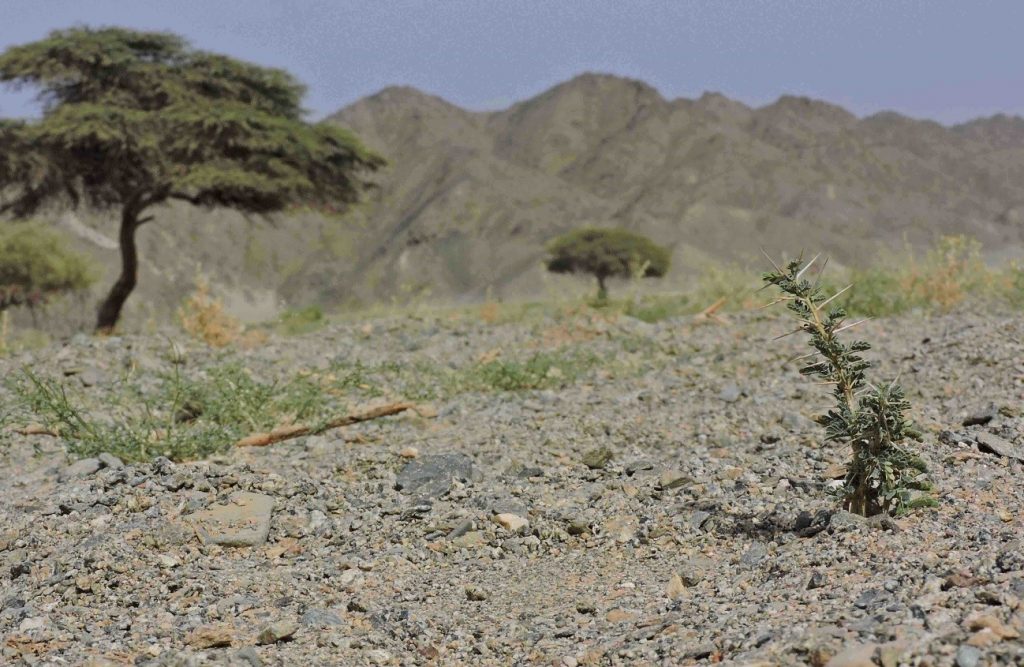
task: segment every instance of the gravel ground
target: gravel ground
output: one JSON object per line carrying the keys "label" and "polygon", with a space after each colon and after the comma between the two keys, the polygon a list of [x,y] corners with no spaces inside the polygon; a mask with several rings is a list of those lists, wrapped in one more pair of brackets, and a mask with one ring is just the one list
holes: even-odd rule
{"label": "gravel ground", "polygon": [[[393,319],[330,327],[299,338],[275,338],[254,351],[217,352],[197,345],[156,336],[74,340],[67,345],[0,361],[0,373],[12,376],[27,365],[41,376],[61,378],[93,403],[93,419],[122,387],[119,369],[132,368],[142,377],[178,367],[192,373],[229,358],[267,378],[322,371],[338,360],[457,372],[488,359],[523,359],[541,350],[589,355],[576,374],[548,370],[538,390],[416,388],[425,409],[262,448],[234,449],[203,461],[174,463],[163,457],[126,465],[112,456],[70,462],[61,439],[13,432],[33,418],[8,389],[0,389],[5,424],[0,463],[0,663],[16,665],[681,665],[1024,665],[1024,316],[959,311],[945,316],[914,315],[863,325],[879,379],[899,373],[926,437],[920,449],[938,487],[939,507],[894,520],[867,520],[839,511],[823,488],[844,460],[846,448],[821,444],[821,430],[809,419],[829,398],[784,361],[804,349],[799,337],[767,342],[790,325],[776,313],[738,315],[726,326],[680,319],[652,325],[628,318],[561,317],[506,324],[451,318]],[[383,381],[380,400],[407,397],[408,380]],[[353,406],[366,399],[357,385],[342,401]]]}

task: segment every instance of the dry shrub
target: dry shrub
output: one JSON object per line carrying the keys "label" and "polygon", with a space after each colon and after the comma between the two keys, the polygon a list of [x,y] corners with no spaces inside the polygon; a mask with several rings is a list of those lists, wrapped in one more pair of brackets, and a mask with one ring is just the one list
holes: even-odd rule
{"label": "dry shrub", "polygon": [[985,265],[981,257],[981,243],[962,235],[942,237],[929,252],[923,262],[912,261],[907,272],[901,279],[901,287],[917,302],[934,306],[943,311],[947,311],[963,301],[967,295],[993,286],[994,277]]}
{"label": "dry shrub", "polygon": [[226,312],[221,301],[212,296],[208,280],[201,276],[197,276],[195,290],[186,300],[177,313],[183,328],[187,333],[213,347],[223,347],[235,345],[245,348],[257,346],[265,341],[267,335],[258,331],[246,331],[240,321]]}

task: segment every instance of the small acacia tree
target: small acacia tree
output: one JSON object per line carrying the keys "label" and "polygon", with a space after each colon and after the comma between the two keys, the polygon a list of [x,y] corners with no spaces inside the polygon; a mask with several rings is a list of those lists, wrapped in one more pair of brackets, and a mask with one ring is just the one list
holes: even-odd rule
{"label": "small acacia tree", "polygon": [[636,276],[649,277],[663,277],[669,269],[671,253],[667,248],[658,245],[644,236],[622,229],[583,228],[568,233],[553,240],[548,247],[547,270],[556,273],[581,273],[593,275],[598,281],[598,300],[602,301],[607,298],[607,278],[614,277],[631,278]]}
{"label": "small acacia tree", "polygon": [[300,101],[305,89],[287,73],[196,50],[176,35],[114,28],[57,30],[41,41],[11,48],[0,55],[0,83],[39,88],[44,113],[39,121],[0,120],[0,212],[26,217],[46,205],[86,205],[119,211],[122,272],[98,310],[97,331],[110,331],[117,322],[124,304],[137,283],[138,259],[135,236],[140,226],[153,219],[152,207],[175,200],[206,207],[220,206],[261,215],[299,204],[328,208],[355,201],[363,184],[362,175],[380,166],[383,160],[365,150],[351,134],[331,124],[304,122]]}

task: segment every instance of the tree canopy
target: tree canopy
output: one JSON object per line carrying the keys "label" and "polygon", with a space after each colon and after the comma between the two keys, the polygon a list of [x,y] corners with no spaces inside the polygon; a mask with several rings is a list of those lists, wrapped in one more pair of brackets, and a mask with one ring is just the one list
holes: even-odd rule
{"label": "tree canopy", "polygon": [[548,246],[547,270],[556,273],[582,273],[594,275],[598,282],[599,290],[598,299],[604,299],[607,295],[606,279],[610,277],[632,278],[636,276],[649,277],[662,277],[669,270],[671,254],[667,248],[658,245],[648,238],[625,229],[582,228],[572,231],[553,240]]}
{"label": "tree canopy", "polygon": [[122,274],[101,307],[96,328],[112,329],[137,279],[136,229],[153,218],[145,212],[157,204],[178,200],[205,207],[221,206],[256,214],[275,212],[297,204],[325,207],[354,202],[365,183],[364,176],[384,162],[364,148],[352,134],[330,123],[305,123],[300,105],[305,88],[286,72],[195,49],[173,34],[135,31],[119,28],[75,28],[51,33],[46,39],[12,48],[0,54],[0,83],[38,88],[44,115],[38,120],[0,120],[0,210],[21,218],[49,205],[120,209],[121,221]]}

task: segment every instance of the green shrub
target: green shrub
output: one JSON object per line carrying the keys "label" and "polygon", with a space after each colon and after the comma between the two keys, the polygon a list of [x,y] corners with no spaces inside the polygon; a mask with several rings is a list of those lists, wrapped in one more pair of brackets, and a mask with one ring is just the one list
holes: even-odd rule
{"label": "green shrub", "polygon": [[921,435],[904,415],[911,406],[896,381],[875,387],[866,380],[865,372],[872,364],[860,355],[871,347],[864,341],[842,342],[837,334],[859,323],[846,324],[846,311],[840,307],[825,308],[833,300],[818,286],[801,277],[814,262],[796,260],[783,269],[774,264],[776,271],[763,276],[764,283],[778,287],[782,294],[778,301],[786,303],[801,324],[793,333],[803,332],[809,335],[812,352],[805,355],[801,374],[818,378],[822,383],[832,386],[836,407],[815,420],[826,428],[826,440],[848,443],[852,451],[841,493],[844,507],[852,512],[867,516],[883,513],[901,514],[914,507],[935,504],[935,499],[928,495],[915,495],[932,489],[925,475],[926,467],[920,458],[903,444],[906,439],[920,440]]}
{"label": "green shrub", "polygon": [[32,223],[3,223],[0,229],[0,310],[16,305],[37,305],[58,294],[87,288],[96,280],[96,273],[85,257],[68,249],[62,237],[57,233]]}

